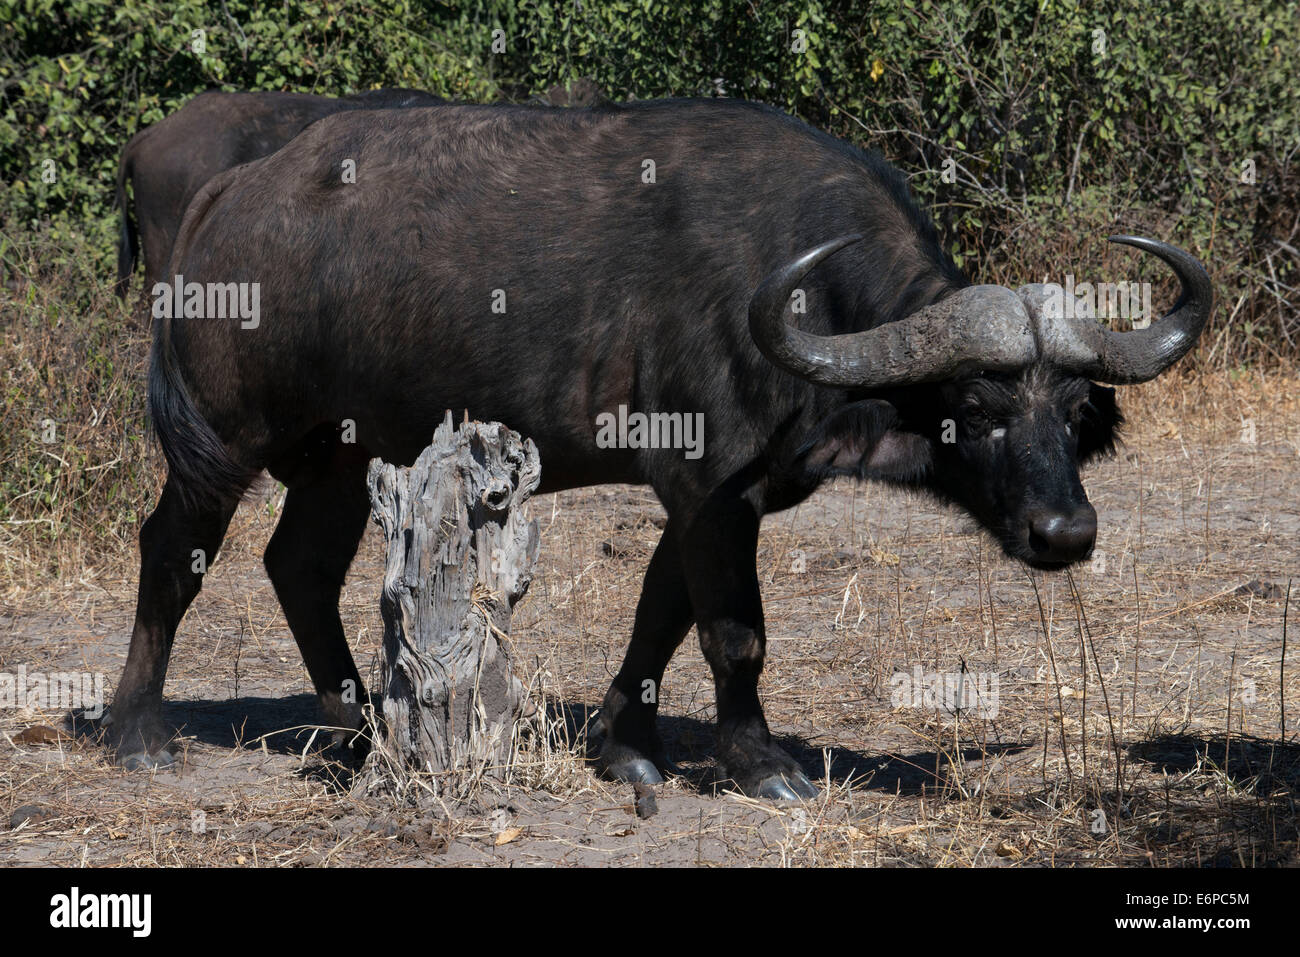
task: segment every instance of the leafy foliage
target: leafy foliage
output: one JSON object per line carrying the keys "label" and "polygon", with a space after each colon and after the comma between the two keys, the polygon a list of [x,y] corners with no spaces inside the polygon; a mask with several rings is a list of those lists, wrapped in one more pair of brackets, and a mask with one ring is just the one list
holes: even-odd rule
{"label": "leafy foliage", "polygon": [[[1300,83],[1300,15],[1295,0],[1096,0],[915,0],[752,0],[481,0],[475,3],[399,0],[0,0],[0,295],[6,364],[0,523],[24,546],[58,539],[68,528],[120,542],[152,492],[155,473],[142,440],[104,440],[104,422],[118,422],[126,436],[144,436],[139,379],[146,339],[109,297],[117,223],[112,204],[118,157],[127,139],[206,89],[282,89],[338,95],[381,86],[407,86],[474,101],[521,100],[556,84],[590,76],[614,99],[723,95],[772,102],[849,141],[879,150],[909,174],[914,191],[934,213],[964,268],[979,281],[1021,282],[1102,268],[1128,269],[1132,259],[1101,241],[1111,231],[1138,231],[1184,245],[1210,264],[1222,302],[1200,360],[1228,365],[1300,352]],[[61,422],[57,447],[36,441],[38,422]]]}
{"label": "leafy foliage", "polygon": [[[1276,311],[1281,333],[1294,324],[1296,258],[1276,243],[1294,246],[1300,184],[1293,161],[1300,146],[1300,86],[1293,81],[1300,29],[1297,3],[1274,1],[1246,8],[1239,0],[1176,2],[1022,0],[897,4],[876,0],[740,3],[723,0],[490,0],[466,5],[417,0],[311,0],[268,5],[254,0],[0,0],[0,150],[0,174],[7,186],[0,214],[11,230],[49,221],[56,237],[78,230],[94,233],[108,256],[113,226],[110,207],[117,155],[126,138],[207,88],[303,90],[337,94],[385,85],[413,86],[465,99],[521,98],[554,84],[589,75],[614,98],[727,95],[772,101],[846,138],[877,148],[912,174],[914,188],[935,210],[974,272],[997,267],[997,255],[1013,255],[1006,235],[1025,220],[1061,228],[1081,203],[1100,207],[1216,258],[1224,252],[1245,270],[1228,285]],[[1255,183],[1241,182],[1246,164],[1254,163]]]}

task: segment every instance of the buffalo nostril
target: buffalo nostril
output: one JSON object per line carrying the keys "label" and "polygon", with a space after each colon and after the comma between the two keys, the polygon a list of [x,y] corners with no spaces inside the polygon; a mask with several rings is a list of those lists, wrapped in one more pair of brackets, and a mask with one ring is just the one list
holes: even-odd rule
{"label": "buffalo nostril", "polygon": [[1076,561],[1086,557],[1091,551],[1095,542],[1096,528],[1096,515],[1090,505],[1070,513],[1043,512],[1030,516],[1028,524],[1028,539],[1030,547],[1038,559],[1045,561]]}

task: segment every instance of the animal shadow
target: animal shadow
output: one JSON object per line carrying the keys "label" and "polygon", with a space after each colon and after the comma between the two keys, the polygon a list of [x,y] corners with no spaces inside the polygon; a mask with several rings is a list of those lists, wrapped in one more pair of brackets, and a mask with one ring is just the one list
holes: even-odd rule
{"label": "animal shadow", "polygon": [[[960,765],[971,765],[991,757],[1023,751],[1029,746],[992,744],[982,748],[968,747],[956,754],[932,752],[869,755],[846,747],[816,748],[799,736],[776,734],[776,742],[788,752],[815,783],[827,780],[829,754],[829,778],[833,785],[884,791],[892,794],[937,795],[960,794]],[[729,786],[729,782],[717,780],[713,760],[714,724],[685,716],[661,715],[657,724],[668,756],[677,765],[682,777],[700,793],[711,794]],[[569,741],[585,744],[585,758],[596,769],[601,739],[596,704],[553,701],[547,703],[555,720],[562,723]]]}
{"label": "animal shadow", "polygon": [[1163,863],[1178,866],[1293,866],[1300,861],[1300,821],[1294,799],[1300,779],[1300,744],[1239,733],[1207,735],[1181,733],[1136,742],[1125,748],[1129,757],[1167,774],[1166,784],[1137,793],[1133,802],[1147,804],[1146,814],[1133,816],[1144,821],[1142,835],[1149,847],[1161,852]]}

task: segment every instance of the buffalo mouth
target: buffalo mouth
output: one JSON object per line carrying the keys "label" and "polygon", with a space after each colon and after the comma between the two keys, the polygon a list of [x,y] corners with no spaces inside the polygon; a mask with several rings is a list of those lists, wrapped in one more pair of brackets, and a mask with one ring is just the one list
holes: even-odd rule
{"label": "buffalo mouth", "polygon": [[1046,557],[1029,546],[1027,542],[1022,541],[1015,537],[997,536],[997,540],[1005,556],[1037,571],[1063,571],[1073,566],[1085,563],[1091,559],[1093,551],[1090,547],[1086,553],[1072,558],[1060,558]]}
{"label": "buffalo mouth", "polygon": [[1041,571],[1057,572],[1065,570],[1073,566],[1085,563],[1091,558],[1091,551],[1086,556],[1076,559],[1057,561],[1043,560],[1022,555],[1010,555],[1029,567]]}
{"label": "buffalo mouth", "polygon": [[1004,554],[1036,570],[1047,571],[1062,571],[1074,566],[1088,562],[1092,557],[1096,543],[1090,541],[1086,544],[1063,549],[1047,547],[1032,533],[1016,535],[999,535],[998,539]]}

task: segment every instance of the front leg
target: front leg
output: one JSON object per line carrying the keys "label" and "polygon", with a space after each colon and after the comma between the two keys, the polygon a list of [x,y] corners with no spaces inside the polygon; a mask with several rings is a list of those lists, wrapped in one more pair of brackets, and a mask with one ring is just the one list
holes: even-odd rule
{"label": "front leg", "polygon": [[675,523],[670,519],[649,564],[636,612],[632,638],[625,659],[600,708],[604,734],[599,761],[607,775],[619,780],[659,783],[663,780],[661,770],[669,766],[655,727],[662,680],[668,662],[689,631],[693,617],[680,560]]}
{"label": "front leg", "polygon": [[792,758],[771,740],[757,691],[765,654],[765,629],[756,565],[760,513],[745,498],[713,496],[694,516],[681,538],[682,563],[704,654],[714,674],[718,717],[716,756],[720,780],[729,780],[747,795],[778,800],[808,799],[819,792]]}

